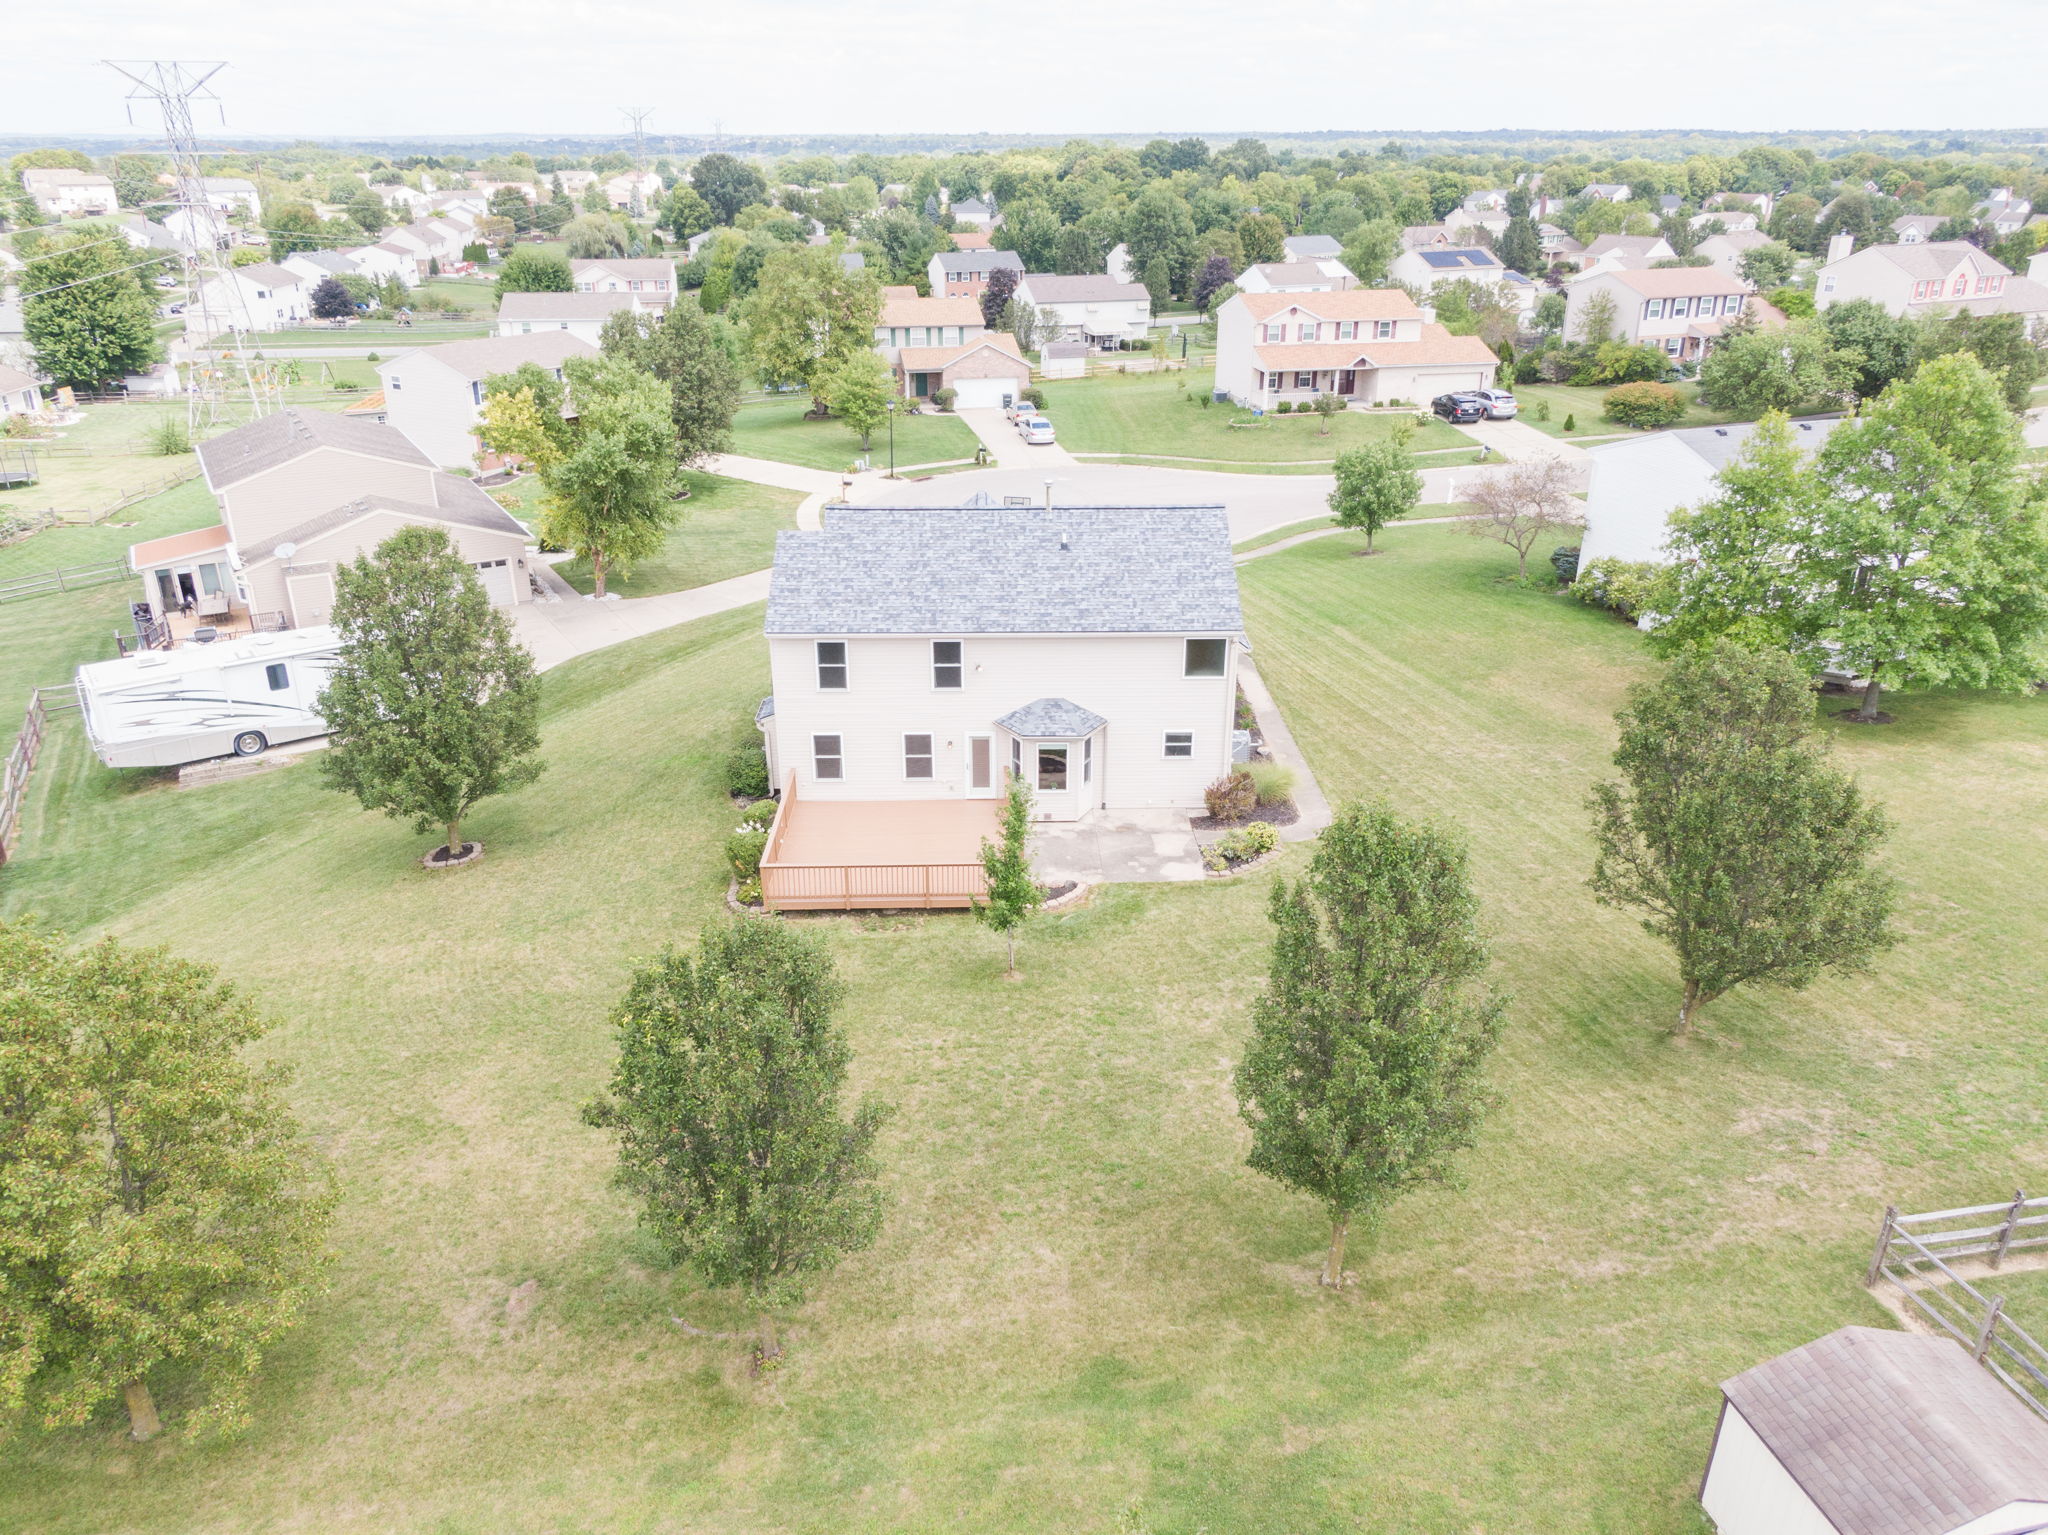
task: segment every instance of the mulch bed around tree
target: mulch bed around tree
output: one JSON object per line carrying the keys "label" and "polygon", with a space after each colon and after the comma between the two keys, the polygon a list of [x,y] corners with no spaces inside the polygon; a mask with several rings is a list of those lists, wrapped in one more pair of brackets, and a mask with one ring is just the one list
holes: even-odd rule
{"label": "mulch bed around tree", "polygon": [[438,846],[420,860],[423,867],[434,870],[450,869],[465,866],[480,861],[484,853],[483,845],[479,842],[464,842],[459,853],[452,858],[445,843]]}
{"label": "mulch bed around tree", "polygon": [[1233,830],[1255,821],[1261,821],[1276,827],[1294,824],[1300,819],[1300,811],[1291,799],[1279,805],[1261,805],[1243,819],[1223,821],[1207,815],[1190,817],[1190,828],[1196,832]]}
{"label": "mulch bed around tree", "polygon": [[1850,723],[1873,724],[1889,724],[1895,722],[1895,717],[1887,712],[1880,710],[1869,716],[1862,715],[1858,709],[1846,709],[1833,712],[1834,717]]}

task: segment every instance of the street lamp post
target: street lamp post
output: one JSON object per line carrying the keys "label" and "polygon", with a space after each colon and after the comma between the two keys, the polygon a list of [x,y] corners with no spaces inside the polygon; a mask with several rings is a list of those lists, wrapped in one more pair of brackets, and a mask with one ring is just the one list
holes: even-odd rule
{"label": "street lamp post", "polygon": [[897,406],[897,402],[893,399],[886,402],[885,406],[888,423],[888,453],[889,463],[887,478],[892,480],[896,477],[894,459],[893,424]]}

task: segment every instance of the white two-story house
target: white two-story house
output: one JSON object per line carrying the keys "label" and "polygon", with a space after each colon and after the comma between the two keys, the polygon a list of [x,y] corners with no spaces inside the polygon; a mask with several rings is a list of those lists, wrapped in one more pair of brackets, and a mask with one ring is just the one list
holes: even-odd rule
{"label": "white two-story house", "polygon": [[21,185],[39,211],[57,218],[111,215],[118,210],[118,198],[111,179],[97,172],[82,172],[68,168],[29,168],[20,174]]}
{"label": "white two-story house", "polygon": [[764,895],[771,907],[963,905],[981,889],[977,850],[1011,777],[1028,785],[1035,820],[1069,823],[1131,810],[1201,811],[1204,787],[1231,770],[1237,655],[1244,627],[1225,509],[1205,507],[830,508],[822,530],[780,534],[765,621],[773,690],[757,717],[782,805],[763,866]]}
{"label": "white two-story house", "polygon": [[1875,300],[1895,316],[1964,309],[1983,314],[2018,313],[2030,319],[2048,314],[2048,287],[2010,269],[1967,241],[1930,241],[1869,246],[1828,263],[1819,273],[1814,300],[1820,309],[1860,297]]}
{"label": "white two-story house", "polygon": [[385,397],[385,420],[435,463],[445,468],[475,468],[482,448],[476,429],[484,405],[484,380],[534,363],[559,381],[569,357],[598,357],[598,347],[566,330],[556,329],[527,335],[503,336],[456,342],[408,351],[377,366]]}
{"label": "white two-story house", "polygon": [[257,332],[277,331],[309,319],[311,282],[280,265],[261,262],[229,269],[224,275],[202,281],[189,307],[200,319],[202,328],[216,335],[234,325]]}
{"label": "white two-story house", "polygon": [[1597,294],[1612,299],[1616,335],[1623,341],[1654,346],[1676,361],[1698,360],[1749,303],[1749,290],[1743,280],[1715,266],[1608,271],[1575,280],[1567,289],[1566,337],[1580,340],[1587,309]]}
{"label": "white two-story house", "polygon": [[1388,288],[1309,293],[1236,294],[1217,310],[1216,387],[1240,404],[1268,410],[1282,401],[1299,404],[1324,393],[1364,405],[1425,402],[1438,394],[1490,387],[1499,359],[1478,336],[1453,336],[1444,325],[1429,322],[1403,289]]}
{"label": "white two-story house", "polygon": [[654,295],[629,292],[513,292],[502,296],[496,326],[498,336],[528,335],[548,331],[564,330],[596,346],[605,322],[614,312],[658,312],[667,306],[656,303]]}
{"label": "white two-story house", "polygon": [[1100,349],[1113,349],[1121,342],[1142,342],[1148,336],[1151,318],[1151,295],[1141,282],[1119,282],[1105,273],[1080,275],[1025,274],[1018,283],[1017,296],[1059,327],[1051,340],[1081,342]]}
{"label": "white two-story house", "polygon": [[629,292],[641,295],[643,303],[666,308],[674,299],[677,289],[676,264],[669,258],[593,258],[570,260],[572,278],[577,292]]}

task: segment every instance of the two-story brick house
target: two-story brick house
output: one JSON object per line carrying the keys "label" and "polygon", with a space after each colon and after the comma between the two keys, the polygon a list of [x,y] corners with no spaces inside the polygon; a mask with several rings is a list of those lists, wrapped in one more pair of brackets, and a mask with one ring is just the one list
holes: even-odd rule
{"label": "two-story brick house", "polygon": [[1610,271],[1578,279],[1567,288],[1566,337],[1580,339],[1589,305],[1597,294],[1612,299],[1616,335],[1626,342],[1655,346],[1676,362],[1701,358],[1732,321],[1741,316],[1751,299],[1742,279],[1716,266]]}
{"label": "two-story brick house", "polygon": [[927,267],[931,296],[944,298],[979,297],[987,290],[989,277],[997,268],[1008,268],[1022,277],[1025,267],[1016,252],[987,249],[969,249],[941,252],[933,255]]}

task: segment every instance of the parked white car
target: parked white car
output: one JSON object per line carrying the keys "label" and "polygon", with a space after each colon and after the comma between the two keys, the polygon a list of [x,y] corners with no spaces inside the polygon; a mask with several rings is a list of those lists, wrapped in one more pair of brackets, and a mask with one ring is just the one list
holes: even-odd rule
{"label": "parked white car", "polygon": [[1018,418],[1018,430],[1025,443],[1031,445],[1044,445],[1054,443],[1056,439],[1055,428],[1051,421],[1042,416],[1032,415]]}

